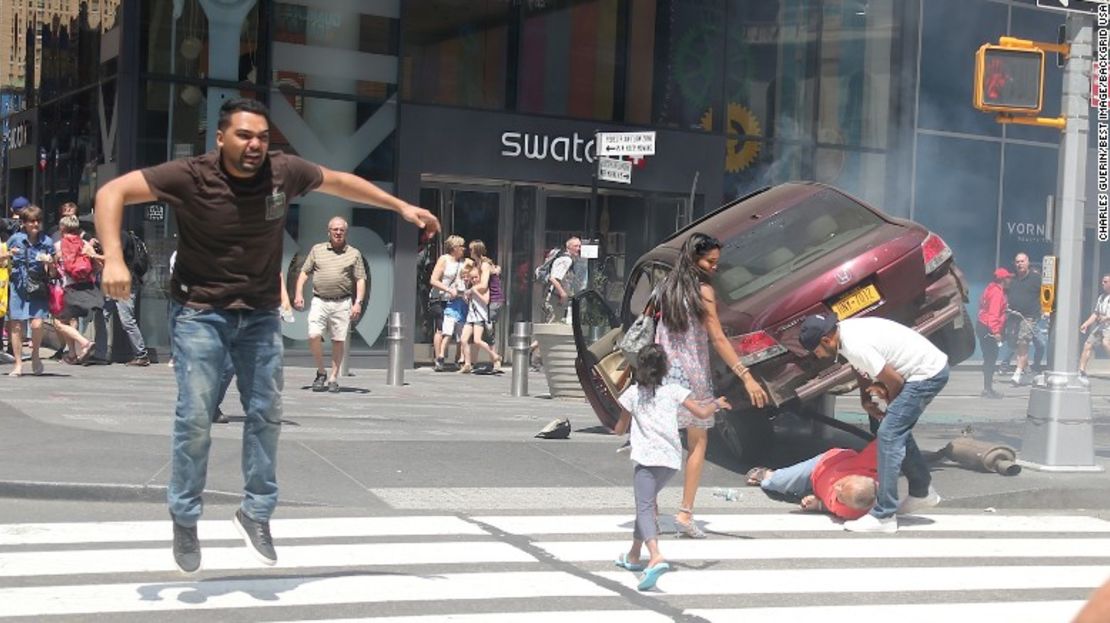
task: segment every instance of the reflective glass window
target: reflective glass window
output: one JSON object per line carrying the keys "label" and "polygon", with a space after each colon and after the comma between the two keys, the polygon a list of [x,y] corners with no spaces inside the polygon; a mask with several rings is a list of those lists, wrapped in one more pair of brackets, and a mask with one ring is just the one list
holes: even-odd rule
{"label": "reflective glass window", "polygon": [[405,100],[466,107],[499,109],[505,106],[508,47],[510,24],[514,14],[509,3],[502,0],[412,0],[403,3],[405,32],[402,68]]}

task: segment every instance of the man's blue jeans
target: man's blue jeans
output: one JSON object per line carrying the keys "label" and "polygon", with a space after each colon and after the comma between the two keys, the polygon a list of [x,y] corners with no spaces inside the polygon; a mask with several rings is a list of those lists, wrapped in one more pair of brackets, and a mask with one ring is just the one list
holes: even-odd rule
{"label": "man's blue jeans", "polygon": [[771,476],[763,480],[760,485],[762,490],[774,498],[797,502],[806,496],[814,493],[811,479],[813,471],[823,454],[818,454],[817,456],[791,466],[773,470]]}
{"label": "man's blue jeans", "polygon": [[171,328],[175,357],[175,373],[179,389],[172,438],[172,472],[168,490],[169,511],[176,522],[187,527],[197,524],[203,509],[202,494],[205,486],[212,420],[225,372],[225,362],[229,354],[234,365],[242,405],[246,418],[243,431],[242,458],[245,498],[241,507],[249,517],[259,522],[268,522],[277,503],[276,455],[282,417],[283,351],[278,310],[200,310],[171,302]]}
{"label": "man's blue jeans", "polygon": [[926,497],[931,481],[929,469],[912,435],[912,429],[927,406],[944,387],[949,380],[949,369],[946,365],[939,373],[929,379],[906,383],[900,393],[889,405],[877,431],[878,444],[878,467],[879,483],[875,505],[870,512],[874,517],[883,518],[894,516],[898,506],[898,478],[900,472],[905,473],[909,484],[909,495],[916,497]]}

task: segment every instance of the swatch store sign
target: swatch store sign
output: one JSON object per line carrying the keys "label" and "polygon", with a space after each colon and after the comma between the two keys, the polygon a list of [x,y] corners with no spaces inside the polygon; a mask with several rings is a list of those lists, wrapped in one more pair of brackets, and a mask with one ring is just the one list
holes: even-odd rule
{"label": "swatch store sign", "polygon": [[544,134],[512,131],[506,131],[501,134],[501,155],[507,158],[566,163],[573,162],[591,164],[595,162],[595,138],[588,134],[584,136],[575,131],[570,135],[553,136]]}

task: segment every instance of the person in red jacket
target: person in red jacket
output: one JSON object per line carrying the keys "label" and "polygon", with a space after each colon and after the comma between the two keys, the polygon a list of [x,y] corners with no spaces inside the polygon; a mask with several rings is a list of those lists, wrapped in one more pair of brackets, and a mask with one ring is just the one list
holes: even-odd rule
{"label": "person in red jacket", "polygon": [[787,467],[773,470],[765,467],[755,467],[747,473],[747,485],[758,486],[772,498],[800,502],[802,510],[819,512],[824,511],[846,520],[858,519],[869,512],[875,502],[877,473],[877,441],[871,441],[861,452],[845,448],[834,448],[803,462]]}
{"label": "person in red jacket", "polygon": [[988,284],[982,295],[980,300],[976,333],[979,337],[981,350],[983,355],[983,386],[982,397],[992,399],[1002,398],[1003,394],[993,391],[993,379],[1007,313],[1007,297],[1005,289],[1009,284],[1013,275],[1007,268],[1001,267],[994,271],[992,282]]}

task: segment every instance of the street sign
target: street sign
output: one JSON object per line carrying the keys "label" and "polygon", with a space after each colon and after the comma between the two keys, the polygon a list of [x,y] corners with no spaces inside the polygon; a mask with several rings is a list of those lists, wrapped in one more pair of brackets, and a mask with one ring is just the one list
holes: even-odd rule
{"label": "street sign", "polygon": [[1095,14],[1098,10],[1099,4],[1110,4],[1110,0],[1037,0],[1038,7],[1071,12]]}
{"label": "street sign", "polygon": [[598,133],[596,143],[598,156],[634,156],[655,155],[656,131],[637,132]]}
{"label": "street sign", "polygon": [[603,157],[599,157],[598,162],[597,179],[600,181],[607,181],[627,184],[631,184],[632,161]]}

